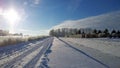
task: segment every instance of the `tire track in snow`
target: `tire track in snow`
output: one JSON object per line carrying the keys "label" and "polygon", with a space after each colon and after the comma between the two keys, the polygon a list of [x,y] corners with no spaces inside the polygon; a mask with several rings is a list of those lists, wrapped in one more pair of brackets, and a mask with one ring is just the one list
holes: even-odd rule
{"label": "tire track in snow", "polygon": [[[45,55],[45,53],[49,48],[50,46],[51,48],[53,38],[51,38],[45,43],[41,45],[44,46],[40,51],[31,61],[26,64],[23,68],[33,68],[38,67],[36,65],[37,63],[41,58],[44,53]],[[40,64],[40,63],[39,62],[39,64]]]}
{"label": "tire track in snow", "polygon": [[[23,48],[21,48],[21,50],[13,52],[13,54],[8,56],[7,57],[0,60],[1,61],[0,66],[2,66],[6,63],[8,63],[8,61],[11,61],[16,57],[21,55],[27,51],[33,49],[31,48],[36,47],[34,46],[40,43],[44,41],[42,41],[40,42],[36,42],[36,44],[30,43],[24,46],[27,46]],[[22,45],[21,44],[21,46],[22,46]]]}
{"label": "tire track in snow", "polygon": [[0,68],[13,68],[15,63],[22,59],[22,58],[26,56],[37,49],[41,47],[43,43],[47,41],[49,39],[44,39],[46,40],[42,40],[44,41],[38,44],[35,44],[38,46],[33,47],[33,48],[25,52],[19,56],[14,58],[14,59],[0,66]]}
{"label": "tire track in snow", "polygon": [[28,55],[21,59],[21,60],[14,64],[14,68],[23,68],[32,58],[36,56],[43,47],[42,45],[40,48],[34,51]]}

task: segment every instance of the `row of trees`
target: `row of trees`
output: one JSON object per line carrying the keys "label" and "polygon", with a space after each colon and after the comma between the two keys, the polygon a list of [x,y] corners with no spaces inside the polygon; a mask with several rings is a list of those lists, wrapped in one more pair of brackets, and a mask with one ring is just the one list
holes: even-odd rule
{"label": "row of trees", "polygon": [[84,29],[74,29],[66,28],[62,28],[60,29],[56,29],[54,30],[53,28],[50,32],[51,37],[52,36],[61,37],[72,37],[76,36],[82,38],[107,38],[105,37],[114,38],[120,38],[120,31],[118,30],[114,30],[114,29],[111,31],[110,31],[107,29],[103,30],[99,30],[95,29],[93,30],[88,28]]}

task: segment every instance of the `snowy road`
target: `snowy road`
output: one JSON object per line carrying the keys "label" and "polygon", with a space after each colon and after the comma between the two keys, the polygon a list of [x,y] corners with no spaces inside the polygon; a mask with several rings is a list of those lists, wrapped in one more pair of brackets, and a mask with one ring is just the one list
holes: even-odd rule
{"label": "snowy road", "polygon": [[51,47],[52,53],[49,54],[48,58],[50,58],[50,62],[49,60],[48,65],[50,68],[109,68],[109,66],[107,66],[107,65],[103,63],[91,56],[90,56],[84,52],[78,49],[73,47],[67,43],[62,40],[55,38],[53,44],[52,49]]}
{"label": "snowy road", "polygon": [[43,41],[39,41],[35,43],[30,46],[27,47],[27,49],[17,52],[19,53],[17,55],[16,53],[11,55],[8,57],[4,58],[0,60],[1,63],[0,64],[1,64],[0,67],[1,68],[33,68],[37,65],[35,64],[39,64],[37,63],[39,59],[40,60],[41,60],[41,56],[44,55],[44,54],[51,45],[52,43],[53,38],[49,38],[45,39]]}
{"label": "snowy road", "polygon": [[[119,42],[120,40],[111,41],[109,40],[105,41],[98,39],[84,39],[64,38],[48,37],[50,38],[40,39],[42,40],[26,43],[19,45],[14,46],[10,46],[3,48],[1,46],[0,51],[0,68],[120,68],[120,60],[119,53],[116,52],[117,54],[113,54],[112,49],[110,52],[110,47],[111,48],[115,50],[119,50]],[[99,42],[101,46],[98,47]],[[114,45],[115,47],[112,46]],[[109,48],[109,49],[105,49],[108,48]],[[91,43],[93,44],[90,44]],[[111,45],[108,45],[109,44]]]}

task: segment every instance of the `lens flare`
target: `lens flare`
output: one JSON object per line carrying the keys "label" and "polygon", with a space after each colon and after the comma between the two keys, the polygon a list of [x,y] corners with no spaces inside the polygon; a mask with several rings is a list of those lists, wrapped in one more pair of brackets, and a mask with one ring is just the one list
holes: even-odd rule
{"label": "lens flare", "polygon": [[12,8],[11,9],[5,10],[3,14],[3,16],[7,21],[10,26],[10,32],[14,32],[14,25],[18,23],[19,20],[20,22],[20,16],[16,10]]}
{"label": "lens flare", "polygon": [[13,9],[10,9],[4,12],[4,14],[5,19],[7,19],[10,23],[14,23],[20,20],[20,19],[19,15],[17,11]]}

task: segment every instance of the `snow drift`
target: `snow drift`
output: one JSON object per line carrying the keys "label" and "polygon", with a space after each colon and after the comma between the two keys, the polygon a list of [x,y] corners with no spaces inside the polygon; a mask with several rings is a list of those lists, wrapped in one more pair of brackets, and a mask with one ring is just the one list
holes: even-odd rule
{"label": "snow drift", "polygon": [[104,14],[103,14],[96,16],[94,16],[82,19],[76,20],[69,20],[65,21],[58,25],[53,27],[53,29],[64,28],[87,28],[98,29],[102,30],[106,28],[110,30],[114,29],[119,30],[120,30],[120,26],[119,28],[120,22],[120,11],[114,11],[116,12],[112,12]]}

